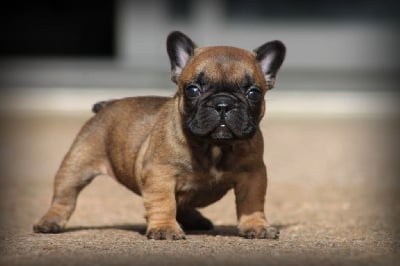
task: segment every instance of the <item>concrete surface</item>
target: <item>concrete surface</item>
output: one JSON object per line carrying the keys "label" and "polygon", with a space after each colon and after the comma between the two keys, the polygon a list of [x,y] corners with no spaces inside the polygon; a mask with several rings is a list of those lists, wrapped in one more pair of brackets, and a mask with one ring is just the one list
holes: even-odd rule
{"label": "concrete surface", "polygon": [[149,241],[143,234],[145,227],[144,212],[141,199],[109,178],[99,178],[83,191],[79,199],[77,208],[68,225],[65,234],[33,234],[32,225],[47,209],[51,199],[53,176],[62,158],[80,127],[91,113],[80,117],[56,114],[41,115],[29,114],[14,116],[1,113],[0,148],[2,175],[0,181],[0,265],[277,265],[398,265],[400,247],[398,222],[400,217],[399,147],[400,126],[390,118],[359,119],[315,118],[311,119],[267,117],[262,125],[266,141],[265,159],[269,172],[269,185],[266,203],[267,214],[271,223],[281,229],[280,240],[246,240],[237,236],[234,200],[232,192],[218,202],[202,210],[216,225],[215,231],[190,233],[185,241]]}

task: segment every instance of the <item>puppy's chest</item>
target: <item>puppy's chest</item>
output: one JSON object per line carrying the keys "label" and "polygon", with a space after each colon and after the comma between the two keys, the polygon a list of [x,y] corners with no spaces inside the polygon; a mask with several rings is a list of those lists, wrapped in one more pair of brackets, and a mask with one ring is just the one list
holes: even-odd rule
{"label": "puppy's chest", "polygon": [[205,158],[186,176],[179,180],[177,186],[177,198],[178,204],[189,205],[195,207],[200,207],[208,205],[220,199],[227,191],[233,187],[234,177],[230,169],[233,165],[229,166],[230,156],[223,156],[221,149],[217,148],[213,148],[209,157]]}

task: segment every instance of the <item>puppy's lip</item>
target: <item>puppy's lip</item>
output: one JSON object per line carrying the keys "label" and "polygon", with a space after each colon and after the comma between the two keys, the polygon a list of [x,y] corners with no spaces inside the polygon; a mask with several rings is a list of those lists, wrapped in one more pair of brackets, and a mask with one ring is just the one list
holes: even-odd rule
{"label": "puppy's lip", "polygon": [[215,140],[228,140],[233,138],[234,136],[234,135],[227,125],[222,123],[223,124],[218,125],[211,133],[211,137]]}

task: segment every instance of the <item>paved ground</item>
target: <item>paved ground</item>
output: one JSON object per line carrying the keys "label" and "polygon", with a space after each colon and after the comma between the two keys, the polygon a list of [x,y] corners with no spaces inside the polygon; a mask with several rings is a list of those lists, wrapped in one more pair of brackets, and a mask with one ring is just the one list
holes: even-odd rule
{"label": "paved ground", "polygon": [[202,210],[217,225],[213,232],[188,233],[187,241],[149,241],[143,234],[145,228],[142,203],[140,198],[108,178],[98,178],[82,193],[76,210],[65,233],[50,235],[33,233],[31,228],[34,221],[40,217],[48,207],[51,195],[53,176],[63,156],[86,117],[73,117],[60,115],[11,117],[3,114],[1,118],[0,149],[2,172],[0,183],[0,209],[1,213],[0,230],[0,265],[36,265],[40,264],[63,265],[125,265],[250,265],[254,264],[329,265],[398,265],[400,246],[399,236],[400,204],[397,196],[400,192],[399,167],[399,145],[400,127],[390,119],[342,119],[268,118],[262,123],[266,142],[266,159],[270,178],[266,204],[267,213],[271,222],[281,230],[280,240],[247,240],[236,236],[234,199],[231,193],[217,203]]}

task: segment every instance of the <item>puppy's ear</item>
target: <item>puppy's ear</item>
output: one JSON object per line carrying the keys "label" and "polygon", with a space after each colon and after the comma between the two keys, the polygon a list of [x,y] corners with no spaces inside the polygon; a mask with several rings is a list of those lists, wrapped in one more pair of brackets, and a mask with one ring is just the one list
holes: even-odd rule
{"label": "puppy's ear", "polygon": [[176,83],[177,83],[179,75],[181,74],[182,70],[193,55],[196,47],[195,43],[188,37],[184,34],[178,31],[174,31],[169,34],[167,38],[167,50],[169,57],[171,65],[171,80]]}
{"label": "puppy's ear", "polygon": [[284,44],[280,41],[275,40],[275,41],[268,42],[255,49],[254,52],[257,60],[260,65],[263,72],[269,89],[273,88],[275,82],[275,78],[278,71],[285,57],[286,49]]}

